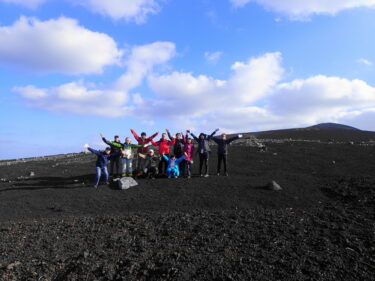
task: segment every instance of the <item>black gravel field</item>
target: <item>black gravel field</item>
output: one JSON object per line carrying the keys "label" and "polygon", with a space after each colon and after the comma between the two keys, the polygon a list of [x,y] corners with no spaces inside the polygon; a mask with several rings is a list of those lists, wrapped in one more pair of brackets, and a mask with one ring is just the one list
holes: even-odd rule
{"label": "black gravel field", "polygon": [[[257,146],[233,145],[230,149],[230,177],[215,176],[216,153],[211,154],[210,178],[174,179],[138,180],[140,185],[124,191],[118,190],[112,185],[93,188],[95,156],[83,153],[14,161],[0,161],[0,280],[241,280],[375,280],[375,156],[374,133],[331,129],[324,131],[283,131],[258,134],[268,149],[263,153]],[[267,190],[267,184],[274,179],[284,189],[280,191]],[[199,166],[196,158],[195,169]]]}

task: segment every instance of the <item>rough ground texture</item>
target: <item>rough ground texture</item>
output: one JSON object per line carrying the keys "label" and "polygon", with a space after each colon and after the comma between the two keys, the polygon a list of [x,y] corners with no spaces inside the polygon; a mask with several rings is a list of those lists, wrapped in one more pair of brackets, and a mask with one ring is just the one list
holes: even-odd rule
{"label": "rough ground texture", "polygon": [[[354,134],[355,145],[345,144],[350,140],[346,132],[332,130],[323,134],[339,143],[315,142],[266,142],[267,152],[261,152],[255,147],[232,146],[230,150],[230,177],[212,176],[208,178],[139,180],[139,186],[123,191],[103,185],[96,190],[92,188],[95,159],[92,155],[77,154],[8,164],[0,161],[0,280],[373,280],[375,269],[375,146],[360,144],[361,138]],[[284,189],[278,192],[267,190],[266,185],[273,179]],[[216,157],[214,152],[211,161],[211,173],[215,172]],[[313,134],[309,131],[304,135],[298,132],[301,139],[307,139]],[[284,131],[274,138],[288,136]],[[362,140],[371,144],[371,137]],[[267,139],[272,139],[272,134],[267,132]],[[29,176],[32,170],[36,176]]]}

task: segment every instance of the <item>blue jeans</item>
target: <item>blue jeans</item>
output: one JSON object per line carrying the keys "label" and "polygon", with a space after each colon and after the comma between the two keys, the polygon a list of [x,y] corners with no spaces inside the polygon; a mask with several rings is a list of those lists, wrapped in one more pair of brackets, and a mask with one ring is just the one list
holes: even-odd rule
{"label": "blue jeans", "polygon": [[178,168],[171,169],[173,168],[167,168],[166,173],[167,176],[170,177],[177,177],[181,174],[180,173]]}
{"label": "blue jeans", "polygon": [[122,162],[122,173],[125,174],[132,174],[132,163],[133,159],[122,158],[121,160]]}
{"label": "blue jeans", "polygon": [[98,167],[97,165],[96,170],[96,175],[94,185],[98,185],[101,177],[101,175],[102,171],[105,177],[105,182],[108,182],[109,181],[109,177],[108,170],[106,166],[104,167]]}

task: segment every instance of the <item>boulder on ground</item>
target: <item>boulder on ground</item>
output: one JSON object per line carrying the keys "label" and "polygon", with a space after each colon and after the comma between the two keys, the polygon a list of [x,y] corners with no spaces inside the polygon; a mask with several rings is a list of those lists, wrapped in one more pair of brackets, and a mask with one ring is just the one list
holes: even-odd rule
{"label": "boulder on ground", "polygon": [[114,180],[117,181],[118,188],[122,190],[125,190],[131,187],[136,186],[139,184],[132,178],[130,177],[123,177],[119,179]]}
{"label": "boulder on ground", "polygon": [[267,186],[268,189],[274,191],[281,191],[282,189],[280,185],[275,181],[272,181],[268,183]]}

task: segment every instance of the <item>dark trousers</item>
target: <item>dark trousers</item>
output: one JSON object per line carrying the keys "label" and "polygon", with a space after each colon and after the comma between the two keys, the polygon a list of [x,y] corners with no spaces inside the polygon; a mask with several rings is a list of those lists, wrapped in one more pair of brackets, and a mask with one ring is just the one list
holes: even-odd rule
{"label": "dark trousers", "polygon": [[[120,156],[116,157],[115,157],[110,160],[110,174],[111,176],[115,175],[119,175],[120,173],[121,165]],[[116,169],[115,167],[116,165]]]}
{"label": "dark trousers", "polygon": [[[163,158],[165,157],[161,157],[161,160],[160,160],[158,168],[159,168],[159,174],[164,174],[162,175],[166,174],[166,170],[168,165],[168,162]],[[169,155],[166,154],[166,155],[169,159]]]}
{"label": "dark trousers", "polygon": [[158,167],[149,167],[147,170],[147,172],[146,176],[150,178],[154,178],[158,173]]}
{"label": "dark trousers", "polygon": [[[184,175],[183,169],[183,165],[180,165],[184,162],[183,160],[179,166],[179,169],[180,175]],[[185,154],[181,153],[175,153],[175,155],[176,159],[177,159],[183,156]]]}
{"label": "dark trousers", "polygon": [[202,174],[202,170],[203,166],[205,166],[205,170],[204,174],[208,174],[209,168],[209,153],[207,152],[203,152],[205,153],[199,153],[199,162],[200,160],[199,167],[199,173]]}
{"label": "dark trousers", "polygon": [[225,154],[218,154],[218,158],[217,173],[220,173],[221,169],[221,164],[223,161],[224,167],[224,172],[227,173],[227,155]]}
{"label": "dark trousers", "polygon": [[181,175],[184,176],[191,176],[192,169],[192,165],[191,161],[184,160],[180,165]]}

